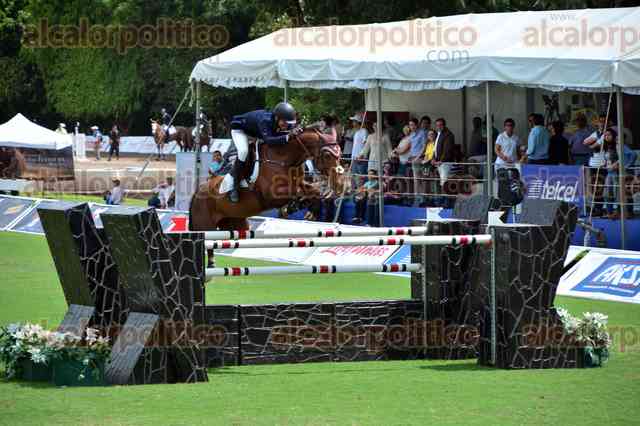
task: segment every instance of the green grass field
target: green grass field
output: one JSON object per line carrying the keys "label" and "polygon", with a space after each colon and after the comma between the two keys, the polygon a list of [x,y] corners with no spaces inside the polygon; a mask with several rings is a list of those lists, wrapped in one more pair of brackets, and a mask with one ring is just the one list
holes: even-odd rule
{"label": "green grass field", "polygon": [[[175,424],[349,424],[353,425],[368,424],[573,424],[588,425],[631,424],[640,422],[640,343],[637,338],[621,351],[619,341],[606,368],[577,370],[509,371],[478,367],[474,361],[402,361],[263,366],[247,366],[209,370],[209,383],[190,385],[165,385],[93,388],[61,388],[0,380],[0,424],[160,425]],[[66,306],[45,239],[38,236],[0,232],[0,324],[21,321],[44,322],[51,328],[56,326],[65,312]],[[403,298],[409,297],[408,279],[368,274],[327,276],[248,277],[210,284],[207,290],[207,303],[260,303],[267,302]],[[625,326],[640,336],[640,306],[565,298],[559,298],[557,305],[566,306],[574,315],[586,311],[600,311],[609,314],[611,326]],[[233,258],[228,264],[245,264]]]}

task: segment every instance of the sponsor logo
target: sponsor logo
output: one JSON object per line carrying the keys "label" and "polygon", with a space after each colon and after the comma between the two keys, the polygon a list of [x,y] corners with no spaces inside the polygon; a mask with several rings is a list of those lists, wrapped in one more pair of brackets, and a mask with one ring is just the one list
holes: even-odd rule
{"label": "sponsor logo", "polygon": [[617,296],[631,298],[637,296],[640,291],[640,259],[636,259],[612,257],[606,260],[594,271],[589,276],[572,288],[573,291],[584,292],[597,292]]}
{"label": "sponsor logo", "polygon": [[523,176],[526,183],[527,193],[527,198],[535,198],[542,199],[557,200],[574,203],[580,202],[581,198],[581,175],[578,167],[562,166],[555,166],[552,168],[545,166],[528,165],[523,167]]}
{"label": "sponsor logo", "polygon": [[378,257],[387,255],[389,251],[395,249],[395,247],[384,246],[380,247],[370,246],[350,246],[348,247],[331,247],[325,248],[319,251],[320,254],[327,254],[336,256],[353,255],[372,257]]}

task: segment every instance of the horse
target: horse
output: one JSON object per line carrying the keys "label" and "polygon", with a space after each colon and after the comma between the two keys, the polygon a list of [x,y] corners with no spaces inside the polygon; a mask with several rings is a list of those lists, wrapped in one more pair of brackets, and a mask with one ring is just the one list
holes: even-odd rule
{"label": "horse", "polygon": [[[189,212],[189,229],[195,231],[220,230],[247,230],[249,226],[247,218],[258,214],[266,210],[285,206],[292,200],[319,196],[319,190],[313,185],[304,181],[304,164],[306,160],[312,160],[316,169],[327,179],[330,187],[337,194],[342,194],[345,189],[344,169],[340,163],[341,152],[338,144],[334,141],[328,141],[324,135],[315,129],[306,129],[284,145],[269,145],[262,143],[258,145],[259,161],[255,157],[255,150],[251,149],[242,174],[245,179],[252,173],[255,162],[259,162],[259,174],[255,182],[248,188],[241,188],[239,192],[239,203],[231,203],[226,194],[219,194],[219,188],[225,176],[210,177],[208,181],[200,186],[192,197]],[[208,250],[208,265],[213,267],[213,250]]]}
{"label": "horse", "polygon": [[[212,120],[206,120],[203,125],[200,134],[200,139],[199,148],[201,152],[203,147],[207,147],[207,152],[209,149],[210,143],[213,130]],[[188,130],[191,136],[189,141],[189,145],[185,146],[185,151],[195,151],[195,127],[189,127]]]}
{"label": "horse", "polygon": [[[192,138],[190,129],[180,126],[175,126],[176,131],[174,134],[170,134],[167,141],[175,141],[181,147],[181,151],[185,151],[188,147],[192,145]],[[158,121],[151,119],[151,127],[157,149],[158,156],[156,157],[160,160],[164,159],[164,155],[163,150],[165,142],[165,131]]]}

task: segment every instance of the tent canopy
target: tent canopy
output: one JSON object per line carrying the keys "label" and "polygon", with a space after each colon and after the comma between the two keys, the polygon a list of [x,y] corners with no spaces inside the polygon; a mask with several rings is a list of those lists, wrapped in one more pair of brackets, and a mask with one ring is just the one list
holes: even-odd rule
{"label": "tent canopy", "polygon": [[19,113],[10,120],[0,126],[0,146],[6,146],[20,148],[47,149],[53,149],[57,150],[65,148],[72,145],[71,138],[69,135],[64,135],[35,124]]}
{"label": "tent canopy", "polygon": [[198,62],[189,79],[223,87],[284,87],[286,82],[292,87],[308,87],[321,89],[344,88],[370,88],[379,85],[388,89],[408,91],[445,88],[456,89],[489,81],[555,90],[607,91],[618,85],[627,93],[640,93],[640,8],[626,8],[457,15],[378,24],[283,29]]}

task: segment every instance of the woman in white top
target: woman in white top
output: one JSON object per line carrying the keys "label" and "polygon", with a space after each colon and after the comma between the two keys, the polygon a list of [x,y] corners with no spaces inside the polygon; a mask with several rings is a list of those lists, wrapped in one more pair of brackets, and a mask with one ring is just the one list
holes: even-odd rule
{"label": "woman in white top", "polygon": [[398,157],[399,161],[399,167],[396,175],[403,176],[407,176],[407,169],[409,166],[408,160],[410,156],[411,144],[411,140],[409,136],[411,132],[410,127],[406,124],[403,128],[403,137],[396,148],[391,152],[394,156]]}
{"label": "woman in white top", "polygon": [[504,131],[497,138],[495,146],[495,155],[496,153],[495,167],[496,171],[501,168],[513,168],[518,160],[518,150],[519,140],[518,136],[514,134],[515,124],[514,120],[508,117],[504,122]]}
{"label": "woman in white top", "polygon": [[[361,160],[368,158],[368,170],[374,170],[379,171],[378,165],[379,163],[379,154],[380,150],[378,145],[380,139],[375,132],[375,127],[371,125],[370,133],[367,137],[366,142],[359,156]],[[392,149],[390,140],[387,134],[383,132],[382,141],[382,162],[383,164],[388,161],[392,154]]]}

